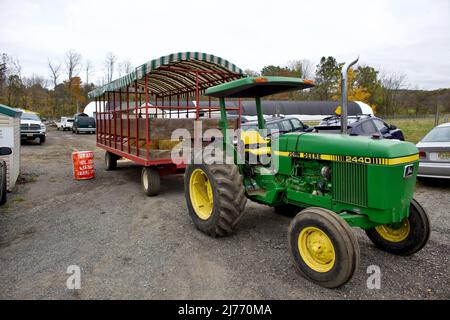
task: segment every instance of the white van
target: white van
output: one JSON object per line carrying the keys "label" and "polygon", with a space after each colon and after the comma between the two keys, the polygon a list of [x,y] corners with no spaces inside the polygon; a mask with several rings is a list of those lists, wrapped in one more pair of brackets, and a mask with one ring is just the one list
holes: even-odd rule
{"label": "white van", "polygon": [[57,130],[61,130],[63,131],[68,130],[72,130],[74,119],[74,118],[65,117],[61,117],[60,121],[57,122]]}

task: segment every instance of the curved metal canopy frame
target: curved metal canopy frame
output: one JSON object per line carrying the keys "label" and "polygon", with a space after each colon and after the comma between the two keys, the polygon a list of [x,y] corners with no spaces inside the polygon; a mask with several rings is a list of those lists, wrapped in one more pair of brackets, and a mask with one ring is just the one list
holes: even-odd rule
{"label": "curved metal canopy frame", "polygon": [[202,92],[209,87],[244,77],[244,72],[234,64],[220,57],[209,54],[196,52],[180,52],[161,57],[150,61],[138,67],[132,72],[126,75],[90,92],[88,97],[93,98],[99,97],[108,92],[115,92],[126,88],[142,93],[146,92],[146,84],[147,82],[148,93],[157,97],[164,97],[177,95],[181,96],[198,91]]}

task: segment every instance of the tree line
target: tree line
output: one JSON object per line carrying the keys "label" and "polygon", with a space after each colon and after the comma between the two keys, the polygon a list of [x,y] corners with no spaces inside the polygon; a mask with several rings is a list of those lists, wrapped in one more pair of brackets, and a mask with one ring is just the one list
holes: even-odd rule
{"label": "tree line", "polygon": [[[88,93],[96,87],[110,82],[116,78],[131,72],[133,68],[129,59],[119,61],[116,55],[107,52],[102,66],[98,70],[91,60],[84,60],[81,54],[74,50],[68,50],[59,61],[48,59],[47,64],[48,76],[36,75],[29,77],[23,76],[22,67],[19,59],[6,53],[1,54],[0,67],[0,103],[13,107],[28,109],[39,113],[46,118],[55,118],[66,115],[71,115],[78,111],[82,111],[85,105],[89,102]],[[365,102],[371,106],[377,114],[386,116],[399,115],[420,115],[434,113],[437,107],[441,107],[440,112],[450,112],[450,89],[428,91],[408,89],[406,85],[406,77],[403,73],[383,72],[367,65],[360,65],[349,73],[349,100]],[[343,63],[337,61],[333,56],[322,57],[317,67],[307,60],[294,60],[283,66],[267,65],[260,71],[246,70],[245,73],[250,76],[286,76],[297,77],[315,80],[315,88],[298,92],[291,92],[274,95],[268,99],[274,99],[336,101],[340,99],[340,76]],[[102,78],[95,85],[92,79],[95,72],[102,71]]]}
{"label": "tree line", "polygon": [[70,115],[83,110],[85,105],[89,102],[88,93],[97,87],[110,82],[117,76],[121,76],[132,71],[132,63],[127,59],[121,61],[112,53],[106,54],[101,70],[103,77],[94,84],[93,77],[96,68],[90,59],[84,60],[81,54],[74,50],[68,50],[63,56],[61,60],[47,60],[48,76],[34,75],[27,77],[23,76],[22,66],[18,58],[6,53],[1,54],[0,63],[0,103],[16,108],[21,108],[37,112],[43,117],[55,119],[61,116]]}
{"label": "tree line", "polygon": [[[417,116],[435,113],[438,107],[442,113],[450,113],[450,89],[444,89],[429,91],[408,88],[405,74],[400,72],[392,72],[382,71],[367,65],[360,65],[349,72],[349,100],[366,102],[377,114],[385,116],[404,115],[412,115]],[[321,58],[319,63],[315,68],[309,60],[298,60],[290,62],[284,66],[269,65],[264,67],[261,71],[245,70],[246,74],[252,76],[291,76],[314,80],[315,88],[298,92],[281,93],[268,98],[275,99],[334,101],[340,101],[341,70],[344,64],[331,56]]]}

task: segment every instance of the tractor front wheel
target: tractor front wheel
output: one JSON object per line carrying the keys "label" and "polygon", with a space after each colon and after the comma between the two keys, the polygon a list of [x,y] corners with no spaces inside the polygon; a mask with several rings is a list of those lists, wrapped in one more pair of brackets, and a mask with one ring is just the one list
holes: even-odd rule
{"label": "tractor front wheel", "polygon": [[296,268],[299,273],[310,280],[324,287],[331,288],[335,288],[343,285],[349,281],[352,277],[359,264],[360,255],[359,246],[355,237],[349,225],[340,217],[335,213],[327,209],[312,207],[301,211],[292,221],[289,228],[288,237],[288,246],[291,257]]}
{"label": "tractor front wheel", "polygon": [[409,217],[404,219],[401,223],[377,226],[377,227],[366,230],[366,233],[370,240],[379,248],[389,253],[404,256],[411,255],[419,251],[425,246],[429,239],[431,230],[430,221],[428,215],[421,205],[415,200],[413,199],[410,205]]}
{"label": "tractor front wheel", "polygon": [[189,213],[197,229],[211,236],[216,237],[226,236],[232,234],[236,229],[237,225],[243,214],[245,208],[246,200],[243,179],[236,165],[211,164],[211,165],[202,164],[198,165],[189,165],[186,170],[185,175],[185,196]]}

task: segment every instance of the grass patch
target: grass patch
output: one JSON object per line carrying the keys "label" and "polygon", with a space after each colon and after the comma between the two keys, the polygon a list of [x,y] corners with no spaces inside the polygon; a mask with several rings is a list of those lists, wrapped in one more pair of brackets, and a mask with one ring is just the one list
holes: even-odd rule
{"label": "grass patch", "polygon": [[405,140],[410,142],[415,143],[419,142],[434,126],[434,119],[393,119],[389,120],[386,120],[387,123],[392,124],[396,126],[403,131],[404,137],[405,135]]}

